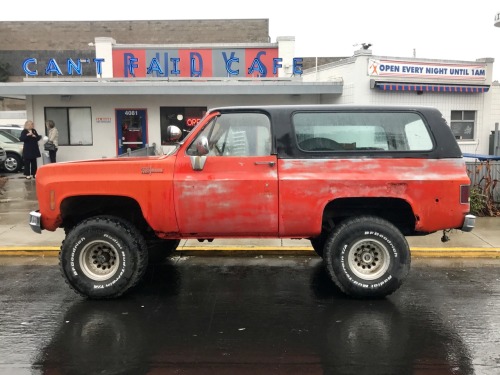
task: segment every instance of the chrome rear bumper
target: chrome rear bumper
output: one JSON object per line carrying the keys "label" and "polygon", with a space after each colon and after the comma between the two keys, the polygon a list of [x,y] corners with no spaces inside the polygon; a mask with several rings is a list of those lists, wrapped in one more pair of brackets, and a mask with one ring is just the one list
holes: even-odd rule
{"label": "chrome rear bumper", "polygon": [[476,216],[469,214],[467,214],[464,219],[464,222],[462,227],[461,230],[465,232],[470,232],[474,229],[476,218]]}
{"label": "chrome rear bumper", "polygon": [[36,211],[31,211],[29,215],[29,224],[32,230],[37,233],[41,234],[42,229],[41,226],[41,216],[40,212]]}

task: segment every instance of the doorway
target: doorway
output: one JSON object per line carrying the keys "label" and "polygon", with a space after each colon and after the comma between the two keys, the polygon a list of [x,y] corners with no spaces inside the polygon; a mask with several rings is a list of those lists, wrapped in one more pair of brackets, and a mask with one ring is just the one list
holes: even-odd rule
{"label": "doorway", "polygon": [[145,147],[147,143],[147,109],[117,109],[116,112],[117,155],[127,153],[128,149],[132,151]]}

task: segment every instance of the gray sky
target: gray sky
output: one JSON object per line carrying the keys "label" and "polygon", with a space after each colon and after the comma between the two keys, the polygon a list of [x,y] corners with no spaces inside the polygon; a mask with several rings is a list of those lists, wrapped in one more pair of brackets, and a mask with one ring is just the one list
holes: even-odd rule
{"label": "gray sky", "polygon": [[387,56],[410,57],[415,47],[417,57],[468,60],[484,57],[495,57],[494,79],[500,79],[500,28],[493,27],[493,20],[496,13],[500,11],[500,1],[488,0],[469,1],[465,0],[428,0],[406,1],[385,0],[381,1],[365,0],[335,1],[222,1],[218,0],[164,1],[122,1],[88,0],[81,2],[54,0],[46,2],[23,0],[22,7],[9,0],[0,13],[0,21],[43,20],[72,20],[189,19],[250,18],[270,18],[270,37],[275,41],[276,37],[291,35],[296,37],[296,56],[350,56],[356,48],[352,44],[364,42],[372,43],[373,54]]}

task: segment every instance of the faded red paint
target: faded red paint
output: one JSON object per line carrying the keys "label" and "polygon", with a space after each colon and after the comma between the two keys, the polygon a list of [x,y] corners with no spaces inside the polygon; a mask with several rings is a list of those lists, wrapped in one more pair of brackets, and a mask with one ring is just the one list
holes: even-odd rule
{"label": "faded red paint", "polygon": [[[205,123],[218,114],[212,112],[187,138],[177,151],[170,156],[112,159],[74,163],[53,164],[40,168],[37,178],[37,191],[43,228],[52,231],[61,225],[59,206],[67,197],[87,195],[121,196],[130,197],[138,202],[146,220],[159,236],[166,238],[251,237],[310,237],[320,234],[323,209],[333,199],[355,197],[389,197],[402,199],[409,203],[417,217],[416,230],[424,232],[461,227],[465,213],[469,213],[469,204],[460,204],[460,185],[469,184],[463,159],[397,159],[391,158],[369,159],[279,159],[274,155],[259,157],[226,157],[208,156],[203,171],[193,171],[186,149]],[[55,191],[56,209],[51,211],[49,199],[51,190]],[[143,168],[151,168],[162,173],[143,174]]]}
{"label": "faded red paint", "polygon": [[279,160],[278,166],[280,193],[280,235],[286,237],[305,237],[320,233],[323,208],[331,201],[340,198],[390,197],[403,199],[408,202],[419,219],[416,224],[416,231],[431,232],[441,229],[461,227],[464,217],[469,211],[469,204],[460,204],[460,185],[471,183],[465,172],[465,162],[461,159],[363,159],[321,159],[299,160]]}

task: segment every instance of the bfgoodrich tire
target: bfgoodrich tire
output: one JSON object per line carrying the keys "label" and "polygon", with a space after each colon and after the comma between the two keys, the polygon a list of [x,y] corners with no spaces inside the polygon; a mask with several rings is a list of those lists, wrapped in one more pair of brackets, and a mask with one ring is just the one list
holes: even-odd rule
{"label": "bfgoodrich tire", "polygon": [[397,290],[408,275],[411,259],[408,243],[405,238],[397,228],[389,222],[380,218],[371,216],[364,216],[348,219],[335,228],[326,243],[324,256],[330,276],[335,283],[344,293],[357,298],[378,298],[386,296]]}
{"label": "bfgoodrich tire", "polygon": [[118,297],[136,284],[144,273],[148,260],[148,254],[145,242],[141,234],[129,223],[121,219],[109,217],[96,217],[85,220],[73,228],[68,234],[62,245],[60,255],[60,266],[62,274],[72,289],[84,296],[97,299]]}

